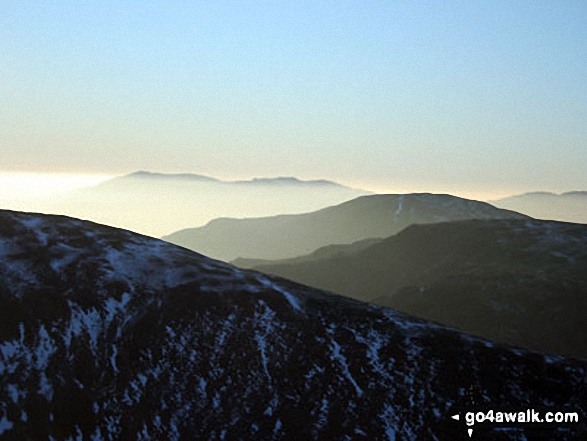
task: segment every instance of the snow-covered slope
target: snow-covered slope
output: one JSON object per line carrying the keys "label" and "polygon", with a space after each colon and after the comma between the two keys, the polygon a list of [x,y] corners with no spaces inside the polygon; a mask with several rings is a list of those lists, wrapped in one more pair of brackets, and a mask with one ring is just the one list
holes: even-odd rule
{"label": "snow-covered slope", "polygon": [[[449,417],[469,406],[513,406],[518,408],[565,405],[579,412],[584,422],[587,394],[585,364],[573,360],[509,349],[394,312],[218,262],[171,244],[124,231],[64,217],[0,212],[0,438],[5,439],[97,440],[112,439],[195,439],[199,440],[272,439],[456,440],[466,438],[466,425]],[[522,431],[488,431],[476,425],[474,439],[524,439]],[[549,439],[574,439],[587,434],[585,424],[546,432]]]}
{"label": "snow-covered slope", "polygon": [[418,317],[455,327],[467,333],[513,345],[545,352],[587,359],[587,225],[538,220],[500,219],[481,220],[471,220],[411,226],[389,238],[323,248],[309,255],[287,260],[261,261],[234,260],[238,266],[282,277],[309,286],[399,310]]}

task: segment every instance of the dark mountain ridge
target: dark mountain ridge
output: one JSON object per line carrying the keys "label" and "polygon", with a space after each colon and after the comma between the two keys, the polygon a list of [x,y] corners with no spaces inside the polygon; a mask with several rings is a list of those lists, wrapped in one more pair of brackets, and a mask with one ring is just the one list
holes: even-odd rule
{"label": "dark mountain ridge", "polygon": [[4,440],[43,439],[171,439],[278,439],[451,440],[466,439],[466,425],[449,417],[472,406],[528,408],[563,406],[579,413],[581,424],[551,427],[535,433],[528,425],[504,431],[475,425],[474,439],[579,439],[587,434],[584,422],[587,399],[586,365],[578,361],[508,348],[395,312],[215,261],[174,245],[121,230],[59,216],[45,216],[2,211],[0,215],[0,433]]}
{"label": "dark mountain ridge", "polygon": [[304,284],[384,306],[392,307],[414,315],[446,324],[476,335],[520,346],[587,359],[587,326],[583,318],[587,310],[587,225],[535,220],[468,220],[463,221],[411,226],[396,235],[372,244],[355,244],[346,249],[343,245],[335,252],[322,252],[286,261],[238,261],[239,265],[290,279]]}

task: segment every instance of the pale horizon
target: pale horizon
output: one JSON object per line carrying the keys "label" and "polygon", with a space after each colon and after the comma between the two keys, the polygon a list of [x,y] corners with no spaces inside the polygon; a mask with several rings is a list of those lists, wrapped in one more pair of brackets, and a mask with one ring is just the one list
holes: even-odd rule
{"label": "pale horizon", "polygon": [[[19,200],[28,202],[37,198],[63,194],[73,190],[94,186],[111,179],[118,177],[125,176],[138,171],[166,174],[193,174],[206,176],[229,182],[243,180],[251,180],[255,178],[268,178],[291,177],[285,174],[267,175],[242,175],[222,176],[208,173],[183,171],[137,170],[113,174],[78,172],[0,171],[0,204],[5,204],[1,208],[13,209],[14,204],[7,203]],[[317,180],[328,180],[352,188],[368,191],[379,194],[398,194],[421,193],[446,194],[481,201],[490,201],[520,194],[541,191],[546,191],[557,194],[572,191],[582,191],[578,188],[562,189],[555,189],[533,188],[490,191],[469,191],[448,186],[403,185],[391,186],[379,185],[373,182],[339,179],[335,177],[313,176],[290,176],[304,181]]]}
{"label": "pale horizon", "polygon": [[399,193],[418,191],[444,192],[482,199],[534,191],[587,190],[587,87],[587,26],[587,3],[577,0],[565,2],[406,2],[313,2],[305,0],[291,4],[260,1],[246,4],[229,0],[213,2],[97,2],[92,0],[74,6],[65,1],[37,4],[7,1],[0,6],[0,128],[1,171],[58,172],[80,174],[119,175],[141,170],[196,173],[227,179],[280,176],[327,179],[372,190]]}

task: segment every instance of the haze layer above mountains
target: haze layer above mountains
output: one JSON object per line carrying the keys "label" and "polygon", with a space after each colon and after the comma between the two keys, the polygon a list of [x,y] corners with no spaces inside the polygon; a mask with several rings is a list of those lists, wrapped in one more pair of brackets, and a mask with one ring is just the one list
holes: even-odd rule
{"label": "haze layer above mountains", "polygon": [[164,174],[145,172],[138,172],[115,178],[97,185],[54,196],[19,204],[17,210],[68,215],[134,231],[144,234],[157,237],[185,228],[199,226],[219,217],[246,217],[275,215],[287,213],[302,213],[337,204],[370,193],[363,190],[350,188],[330,181],[322,180],[305,181],[290,177],[270,178],[258,178],[242,181],[226,181],[194,174]]}
{"label": "haze layer above mountains", "polygon": [[536,218],[542,219],[563,221],[579,223],[587,223],[587,191],[573,191],[560,194],[545,192],[534,192],[521,194],[493,201],[489,201],[495,206],[524,213]]}
{"label": "haze layer above mountains", "polygon": [[[207,176],[188,173],[167,174],[140,171],[124,176],[116,177],[95,186],[77,189],[66,193],[61,190],[54,194],[46,187],[36,198],[32,182],[21,194],[18,186],[10,185],[11,190],[3,193],[0,187],[0,208],[31,212],[68,215],[134,231],[156,237],[168,236],[181,230],[200,227],[219,218],[247,218],[306,213],[340,204],[371,192],[352,188],[322,179],[306,181],[291,177],[263,178],[235,181],[225,181]],[[498,207],[512,210],[538,218],[587,223],[587,205],[584,192],[571,192],[560,195],[542,192],[521,195],[489,202]],[[49,183],[51,177],[43,175],[43,181]]]}

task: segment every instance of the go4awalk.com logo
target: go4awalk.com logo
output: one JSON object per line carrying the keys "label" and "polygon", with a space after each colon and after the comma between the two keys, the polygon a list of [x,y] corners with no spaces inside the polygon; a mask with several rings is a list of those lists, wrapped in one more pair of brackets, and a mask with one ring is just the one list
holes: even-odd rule
{"label": "go4awalk.com logo", "polygon": [[473,436],[474,425],[478,427],[482,425],[483,429],[508,430],[523,428],[527,428],[531,430],[556,430],[562,428],[572,431],[572,427],[579,424],[579,413],[568,409],[559,410],[549,409],[538,409],[531,408],[522,410],[508,409],[485,409],[467,410],[450,416],[453,420],[465,423],[467,432],[469,437]]}

